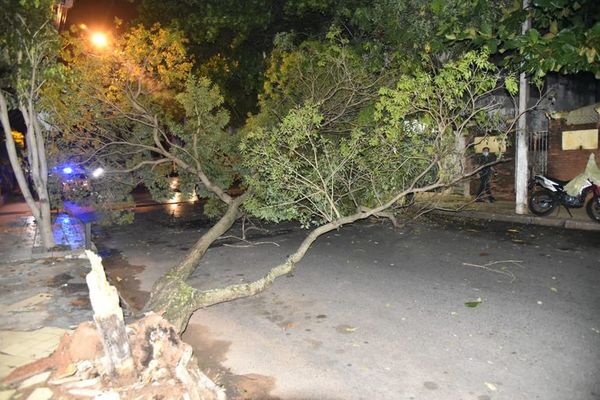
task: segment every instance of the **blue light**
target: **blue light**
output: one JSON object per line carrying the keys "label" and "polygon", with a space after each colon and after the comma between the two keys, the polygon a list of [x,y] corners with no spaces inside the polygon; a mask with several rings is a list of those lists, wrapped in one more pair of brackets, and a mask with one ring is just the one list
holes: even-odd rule
{"label": "blue light", "polygon": [[70,167],[64,167],[62,171],[63,173],[68,175],[73,173],[73,169]]}

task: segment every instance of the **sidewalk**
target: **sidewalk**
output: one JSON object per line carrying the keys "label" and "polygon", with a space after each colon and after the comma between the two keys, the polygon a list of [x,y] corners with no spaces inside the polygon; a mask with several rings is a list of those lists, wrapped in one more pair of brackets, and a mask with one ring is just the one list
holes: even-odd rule
{"label": "sidewalk", "polygon": [[58,249],[47,253],[41,246],[41,240],[32,216],[25,203],[12,199],[0,207],[0,262],[14,262],[46,258],[63,257],[78,254],[82,251],[85,245],[85,232],[83,224],[75,218],[65,213],[56,214],[53,228],[54,236]]}
{"label": "sidewalk", "polygon": [[540,217],[531,214],[523,215],[519,215],[515,213],[515,203],[512,201],[497,201],[493,203],[464,202],[461,198],[455,198],[444,202],[442,206],[434,213],[441,215],[490,220],[533,225],[560,227],[568,229],[572,229],[592,231],[600,231],[600,224],[591,220],[587,214],[585,208],[571,209],[572,218],[562,206],[548,216]]}
{"label": "sidewalk", "polygon": [[[25,203],[13,200],[0,206],[0,380],[17,367],[34,361],[50,354],[57,346],[62,335],[80,323],[91,319],[91,310],[84,278],[89,269],[88,258],[78,258],[81,254],[85,243],[83,225],[74,218],[62,213],[57,215],[53,228],[54,236],[60,250],[45,252],[40,245],[40,239],[32,216]],[[0,400],[15,398],[26,398],[36,390],[36,383],[30,386],[24,385],[17,390],[4,388],[0,384]]]}

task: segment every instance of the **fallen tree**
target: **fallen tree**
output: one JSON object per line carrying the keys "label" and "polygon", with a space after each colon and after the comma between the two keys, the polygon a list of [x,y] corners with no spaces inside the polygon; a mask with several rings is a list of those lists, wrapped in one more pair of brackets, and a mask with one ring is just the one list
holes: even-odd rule
{"label": "fallen tree", "polygon": [[185,282],[191,271],[174,268],[153,290],[148,309],[163,311],[171,322],[183,330],[191,314],[197,309],[257,294],[268,288],[277,278],[292,272],[315,241],[323,234],[371,216],[393,215],[391,211],[409,195],[436,190],[454,185],[479,171],[466,162],[471,146],[456,146],[457,138],[466,137],[473,128],[485,133],[492,127],[504,127],[504,135],[513,127],[504,125],[492,115],[501,107],[491,94],[500,89],[501,80],[494,66],[487,62],[486,54],[469,53],[459,60],[434,73],[419,71],[412,76],[404,76],[394,88],[383,89],[375,105],[374,126],[359,126],[346,122],[351,129],[334,133],[322,127],[328,120],[323,105],[308,98],[302,106],[292,108],[279,123],[258,126],[251,123],[241,146],[245,164],[252,173],[246,176],[247,186],[253,190],[244,203],[244,208],[254,215],[272,221],[295,220],[312,229],[293,254],[256,281],[207,290],[196,290]]}
{"label": "fallen tree", "polygon": [[[124,195],[135,182],[144,182],[156,198],[169,197],[169,174],[176,168],[183,195],[197,191],[210,199],[204,210],[218,217],[217,222],[202,236],[183,259],[155,284],[144,310],[160,312],[182,332],[196,309],[253,295],[265,290],[279,277],[292,271],[316,240],[323,234],[371,216],[393,216],[394,209],[406,196],[450,186],[475,172],[466,161],[471,148],[456,144],[475,132],[484,133],[500,126],[492,114],[500,107],[491,94],[502,89],[502,78],[484,53],[470,53],[438,70],[419,69],[398,79],[365,70],[363,60],[341,41],[308,44],[281,56],[282,70],[272,71],[269,91],[262,97],[261,112],[249,120],[241,142],[238,135],[225,131],[228,118],[217,89],[205,78],[194,77],[179,34],[156,27],[151,29],[135,28],[108,52],[92,51],[74,42],[67,56],[70,78],[69,96],[58,96],[64,89],[56,90],[56,123],[63,127],[64,143],[78,143],[79,162],[101,164],[112,178],[104,182],[112,191],[98,190],[104,203],[120,184]],[[272,221],[295,220],[312,229],[295,252],[257,281],[201,291],[186,283],[210,245],[231,227],[242,211]],[[225,190],[237,179],[242,179],[246,193],[235,198]]]}

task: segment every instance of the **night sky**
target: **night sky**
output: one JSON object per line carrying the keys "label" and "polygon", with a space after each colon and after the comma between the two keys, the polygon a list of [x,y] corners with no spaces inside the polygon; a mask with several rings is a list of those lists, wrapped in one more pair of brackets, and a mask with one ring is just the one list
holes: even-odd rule
{"label": "night sky", "polygon": [[117,17],[121,19],[126,23],[133,20],[137,15],[136,7],[139,1],[121,0],[74,0],[74,6],[68,11],[66,25],[67,29],[72,25],[86,24],[90,29],[112,30],[114,26],[114,18]]}

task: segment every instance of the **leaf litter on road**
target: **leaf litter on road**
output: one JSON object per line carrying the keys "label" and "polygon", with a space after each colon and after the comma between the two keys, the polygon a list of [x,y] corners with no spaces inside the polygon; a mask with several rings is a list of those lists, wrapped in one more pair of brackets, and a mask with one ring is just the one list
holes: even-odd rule
{"label": "leaf litter on road", "polygon": [[485,386],[491,391],[497,391],[497,387],[493,383],[485,382]]}
{"label": "leaf litter on road", "polygon": [[464,303],[465,307],[472,308],[474,308],[480,305],[483,301],[481,298],[482,297],[480,297],[473,301],[469,301]]}

